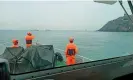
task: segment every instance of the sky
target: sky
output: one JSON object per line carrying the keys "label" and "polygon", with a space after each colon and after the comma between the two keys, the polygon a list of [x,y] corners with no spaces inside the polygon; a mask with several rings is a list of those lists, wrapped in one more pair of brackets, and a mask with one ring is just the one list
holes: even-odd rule
{"label": "sky", "polygon": [[[3,30],[3,29],[6,30],[30,30],[34,29],[43,30],[47,29],[56,30],[97,30],[104,26],[108,21],[112,20],[124,15],[124,12],[118,2],[113,5],[110,5],[98,3],[91,1],[86,1],[88,0],[82,1],[75,1],[77,0],[69,1],[58,1],[54,0],[50,1],[13,1],[7,0],[9,1],[4,1],[0,0],[0,29]],[[128,3],[124,1],[123,3],[129,14],[131,14],[131,13],[127,4]]]}

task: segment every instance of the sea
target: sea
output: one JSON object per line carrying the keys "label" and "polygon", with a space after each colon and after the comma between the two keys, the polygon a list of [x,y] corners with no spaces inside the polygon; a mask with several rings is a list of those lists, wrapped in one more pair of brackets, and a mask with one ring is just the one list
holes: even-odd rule
{"label": "sea", "polygon": [[33,39],[33,44],[40,43],[38,44],[49,45],[53,45],[54,49],[54,52],[59,52],[63,55],[64,55],[64,51],[66,46],[69,41],[69,37],[73,37],[74,39],[74,43],[77,45],[78,49],[78,55],[79,55],[84,58],[85,56],[85,59],[89,59],[88,61],[92,60],[93,61],[98,60],[111,58],[123,56],[132,54],[133,52],[133,32],[107,32],[89,31],[83,31],[65,30],[53,30],[49,31],[45,30],[41,30],[33,31],[35,30],[30,31],[26,30],[0,30],[0,53],[1,55],[4,51],[6,47],[8,47],[12,46],[12,39],[18,39],[19,41],[19,45],[24,47],[25,49],[25,37],[27,33],[28,32],[32,32],[32,33],[35,37],[34,41]]}

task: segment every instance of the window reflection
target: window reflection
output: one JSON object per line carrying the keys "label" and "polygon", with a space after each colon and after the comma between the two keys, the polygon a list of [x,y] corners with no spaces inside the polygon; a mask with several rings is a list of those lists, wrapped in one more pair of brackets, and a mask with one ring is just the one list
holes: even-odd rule
{"label": "window reflection", "polygon": [[[127,23],[129,22],[128,18],[124,13],[116,14],[117,11],[113,10],[114,8],[109,9],[111,10],[109,13],[108,8],[104,11],[108,13],[101,12],[103,11],[93,12],[92,9],[96,10],[94,9],[102,10],[102,8],[105,8],[105,5],[99,8],[99,4],[93,8],[88,8],[84,6],[86,6],[92,3],[93,2],[89,2],[87,3],[81,2],[81,3],[80,7],[76,6],[80,4],[80,2],[75,2],[75,7],[74,5],[73,10],[69,10],[64,13],[64,10],[70,8],[64,2],[63,4],[67,7],[61,7],[61,10],[57,10],[55,14],[52,11],[52,7],[50,10],[50,17],[46,17],[49,13],[44,14],[46,15],[42,17],[39,16],[41,16],[43,12],[41,12],[42,7],[44,7],[40,2],[36,5],[41,4],[38,8],[33,9],[33,15],[32,12],[31,7],[36,6],[32,5],[29,9],[31,10],[28,15],[28,20],[25,16],[29,12],[24,13],[25,15],[24,15],[21,12],[20,16],[23,15],[20,19],[22,19],[22,22],[21,20],[16,23],[16,25],[13,25],[15,20],[12,20],[15,17],[11,17],[11,20],[12,23],[6,23],[5,21],[6,26],[2,25],[7,28],[11,25],[14,26],[20,24],[19,27],[24,26],[24,27],[29,30],[0,30],[0,36],[2,37],[0,41],[1,50],[1,54],[2,53],[0,57],[8,60],[10,64],[10,69],[12,74],[15,74],[29,72],[48,69],[65,66],[68,66],[66,61],[67,61],[65,53],[65,48],[68,42],[68,38],[72,36],[73,36],[75,40],[74,42],[77,46],[78,48],[78,52],[75,57],[76,64],[78,64],[98,60],[127,55],[131,54],[133,51],[133,44],[132,39],[133,41],[132,33],[114,32],[117,30],[113,30],[113,26],[116,26],[114,21],[116,21],[117,25],[119,26],[123,25],[123,28],[117,27],[119,28],[116,28],[118,31],[122,29],[124,31],[126,31],[131,28],[127,28]],[[36,36],[34,41],[33,39],[33,41],[34,45],[29,48],[25,48],[24,35],[29,31],[31,31]],[[100,32],[99,31],[101,30],[90,31],[88,30],[88,26],[92,26],[92,30],[95,29],[93,26],[101,26],[96,28],[100,28],[102,29],[103,31],[105,28],[101,28],[104,24],[109,21],[110,22],[111,22],[110,27],[106,29],[110,32]],[[15,48],[8,47],[11,45],[11,41],[14,37],[18,39],[20,42],[20,46],[21,47]],[[62,30],[56,30],[43,29],[41,28],[45,26],[47,26],[53,29],[53,26],[59,29],[61,28]],[[6,21],[8,13],[8,9],[6,11],[5,9],[6,16],[2,18]],[[121,18],[120,16],[124,16],[125,17],[121,21],[117,20]],[[118,8],[118,12],[122,12],[122,8]],[[73,5],[72,2],[65,2],[68,4]],[[25,20],[27,20],[25,25],[21,25],[23,24]],[[118,4],[116,2],[115,7],[118,7]],[[16,10],[14,6],[13,8],[14,12]],[[109,16],[114,14],[113,18]],[[109,30],[112,30],[114,33],[111,32]],[[122,21],[124,21],[124,24],[122,24]],[[72,24],[76,22],[76,25]],[[38,30],[38,27],[42,29]],[[113,12],[111,14],[111,11],[115,11]],[[119,18],[115,20],[116,17]],[[68,28],[71,28],[69,29],[71,30],[67,30]],[[4,8],[3,10],[2,8],[3,12],[4,13]],[[10,22],[10,21],[7,20],[7,22]],[[64,27],[66,30],[64,30],[63,31]],[[3,3],[3,5],[5,4],[7,3]],[[69,13],[69,12],[73,12],[73,13]],[[61,14],[65,14],[63,15],[59,15]],[[39,42],[39,44],[35,43]],[[57,5],[56,1],[55,4]],[[59,2],[61,5],[62,3]],[[16,17],[18,16],[13,15]],[[68,16],[63,17],[66,15]],[[45,24],[42,23],[46,22]],[[60,8],[59,5],[58,8]],[[36,20],[37,18],[38,22]],[[40,11],[35,11],[38,10]],[[35,15],[38,14],[40,15]],[[58,19],[60,20],[55,20]],[[63,28],[61,27],[64,26]],[[15,27],[10,27],[13,28]],[[46,44],[48,45],[43,45]]]}

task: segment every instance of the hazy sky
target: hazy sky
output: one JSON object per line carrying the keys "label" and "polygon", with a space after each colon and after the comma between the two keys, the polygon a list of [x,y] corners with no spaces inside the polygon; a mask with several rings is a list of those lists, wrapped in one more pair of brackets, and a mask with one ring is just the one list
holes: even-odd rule
{"label": "hazy sky", "polygon": [[[118,2],[113,5],[109,5],[98,3],[96,3],[92,1],[0,1],[0,29],[21,29],[19,30],[26,29],[43,29],[64,30],[76,29],[77,30],[86,30],[84,29],[91,30],[96,30],[100,28],[104,25],[109,21],[117,18],[124,15],[124,12]],[[124,2],[124,5],[127,10],[130,15],[131,13],[127,4],[127,2]]]}

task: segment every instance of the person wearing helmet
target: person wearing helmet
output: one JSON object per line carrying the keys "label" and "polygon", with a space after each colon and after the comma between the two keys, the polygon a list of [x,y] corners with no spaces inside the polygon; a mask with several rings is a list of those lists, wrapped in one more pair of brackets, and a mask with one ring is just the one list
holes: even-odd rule
{"label": "person wearing helmet", "polygon": [[28,32],[26,36],[25,35],[26,45],[27,48],[31,46],[32,45],[32,41],[34,38],[34,37],[31,32]]}
{"label": "person wearing helmet", "polygon": [[20,47],[18,45],[18,40],[14,39],[12,41],[13,45],[11,46],[14,48]]}
{"label": "person wearing helmet", "polygon": [[74,45],[74,38],[70,37],[69,40],[69,42],[66,47],[65,51],[66,59],[66,63],[67,65],[71,65],[76,63],[75,55],[77,54],[78,50],[77,46],[76,45],[75,43]]}

